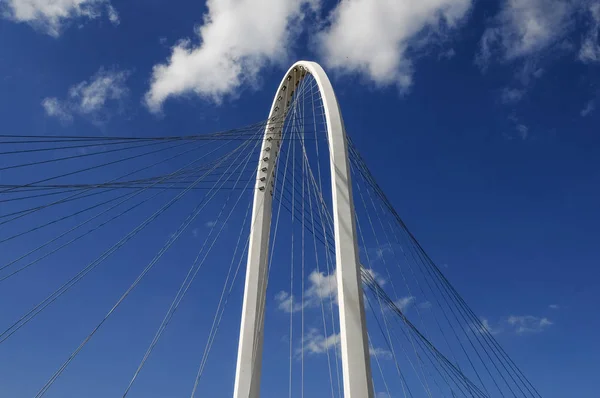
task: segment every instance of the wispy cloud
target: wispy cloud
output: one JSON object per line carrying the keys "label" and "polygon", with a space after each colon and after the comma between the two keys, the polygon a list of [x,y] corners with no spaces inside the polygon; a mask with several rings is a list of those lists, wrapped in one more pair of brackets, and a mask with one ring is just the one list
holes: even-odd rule
{"label": "wispy cloud", "polygon": [[119,25],[120,23],[120,17],[118,13],[114,7],[112,5],[108,4],[107,6],[107,10],[109,21],[115,25]]}
{"label": "wispy cloud", "polygon": [[[467,329],[479,334],[488,333],[492,335],[497,335],[503,333],[521,335],[531,333],[538,333],[542,332],[552,325],[554,325],[552,321],[546,317],[542,317],[530,315],[511,315],[495,322],[490,322],[490,320],[486,318],[481,318],[479,323],[472,323],[468,325]],[[554,309],[558,309],[558,305],[550,305],[549,308]]]}
{"label": "wispy cloud", "polygon": [[456,51],[452,48],[442,52],[438,55],[438,59],[444,59],[449,60],[455,57],[456,53]]}
{"label": "wispy cloud", "polygon": [[596,106],[595,101],[596,100],[591,100],[587,102],[584,108],[580,111],[580,115],[583,117],[585,117],[592,113],[595,109]]}
{"label": "wispy cloud", "polygon": [[314,270],[309,274],[308,281],[308,286],[304,293],[304,301],[297,299],[294,295],[284,291],[280,291],[275,297],[276,302],[279,309],[285,312],[295,312],[300,311],[305,308],[314,308],[320,306],[321,302],[326,302],[328,305],[330,301],[337,302],[337,282],[334,271],[330,275]]}
{"label": "wispy cloud", "polygon": [[[539,64],[553,54],[575,52],[575,45],[570,42],[569,34],[573,32],[578,20],[585,11],[589,0],[502,0],[499,11],[494,17],[490,19],[480,41],[479,50],[474,60],[484,73],[493,63],[507,64],[511,63],[515,71],[511,85],[501,90],[500,101],[506,105],[514,105],[522,100],[535,82],[543,76],[544,70]],[[527,138],[528,132],[520,127],[517,132],[521,139]],[[506,137],[514,137],[510,132]]]}
{"label": "wispy cloud", "polygon": [[294,312],[300,311],[306,307],[306,302],[302,303],[303,302],[297,300],[293,295],[285,291],[279,291],[275,296],[275,300],[277,304],[279,310],[289,313]]}
{"label": "wispy cloud", "polygon": [[432,303],[429,301],[425,301],[420,303],[416,306],[419,307],[421,309],[428,309],[432,308]]}
{"label": "wispy cloud", "polygon": [[384,286],[387,282],[385,278],[384,278],[372,268],[365,268],[365,271],[369,274],[371,278],[377,282],[380,286]]}
{"label": "wispy cloud", "polygon": [[553,310],[557,310],[561,308],[561,306],[557,304],[550,304],[548,307],[548,308]]}
{"label": "wispy cloud", "polygon": [[370,347],[370,356],[374,356],[378,358],[376,359],[383,360],[381,359],[388,360],[393,358],[392,352],[386,349],[379,347]]}
{"label": "wispy cloud", "polygon": [[403,313],[407,313],[410,309],[414,307],[420,310],[427,310],[433,307],[430,301],[425,301],[419,302],[415,296],[406,296],[398,299],[394,301],[394,305]]}
{"label": "wispy cloud", "polygon": [[46,98],[42,101],[42,105],[45,111],[48,116],[55,117],[59,119],[64,122],[68,122],[72,121],[73,117],[70,110],[60,101],[56,98]]}
{"label": "wispy cloud", "polygon": [[529,127],[522,123],[516,115],[513,114],[508,117],[508,119],[512,125],[513,130],[504,133],[504,137],[508,140],[512,140],[517,139],[524,141],[530,138],[530,131]]}
{"label": "wispy cloud", "polygon": [[532,75],[533,77],[538,79],[542,77],[545,73],[545,69],[541,68],[536,68],[532,73]]}
{"label": "wispy cloud", "polygon": [[516,129],[519,135],[519,136],[522,140],[526,140],[528,138],[529,132],[529,128],[523,124],[517,124]]}
{"label": "wispy cloud", "polygon": [[587,63],[600,62],[600,46],[598,42],[600,29],[600,3],[594,2],[589,5],[590,23],[590,27],[583,39],[579,54],[579,58],[582,62]]}
{"label": "wispy cloud", "polygon": [[[296,349],[296,355],[301,355],[303,351],[305,354],[316,355],[323,354],[332,349],[339,350],[340,346],[340,333],[332,334],[326,337],[323,333],[316,328],[310,328],[305,334],[302,339],[302,345]],[[379,347],[370,347],[370,355],[376,357],[380,360],[387,360],[392,359],[393,355],[389,350]]]}
{"label": "wispy cloud", "polygon": [[337,349],[340,342],[340,334],[333,334],[327,337],[315,328],[311,328],[302,338],[303,346],[297,349],[296,354],[300,355],[301,353],[316,355],[325,353],[331,349]]}
{"label": "wispy cloud", "polygon": [[389,245],[384,245],[380,247],[377,247],[375,250],[375,254],[377,259],[382,259],[387,254],[385,253],[391,252],[391,249]]}
{"label": "wispy cloud", "polygon": [[514,330],[517,334],[532,333],[538,333],[543,331],[554,323],[545,317],[539,317],[530,315],[518,316],[512,315],[507,320],[508,324],[514,328]]}
{"label": "wispy cloud", "polygon": [[389,259],[395,261],[394,255],[398,255],[402,253],[402,248],[400,244],[394,243],[385,243],[378,246],[370,247],[360,247],[361,252],[364,252],[366,256],[371,263],[371,265],[380,261],[386,261]]}
{"label": "wispy cloud", "polygon": [[480,50],[476,60],[479,65],[485,69],[493,59],[499,59],[503,61],[516,59],[536,54],[546,49],[564,36],[569,30],[573,23],[574,2],[561,0],[504,0],[499,12],[491,21],[489,25],[485,30],[480,43]]}
{"label": "wispy cloud", "polygon": [[108,70],[101,68],[92,78],[75,85],[70,88],[66,99],[61,100],[55,97],[50,97],[46,98],[42,101],[42,105],[48,116],[56,117],[64,121],[68,121],[72,120],[74,114],[85,116],[89,116],[97,120],[101,115],[106,116],[105,109],[108,103],[115,103],[120,105],[122,100],[128,95],[129,91],[125,84],[130,72],[125,71]]}
{"label": "wispy cloud", "polygon": [[2,1],[6,6],[6,12],[4,16],[15,21],[28,23],[51,36],[58,37],[69,20],[94,19],[106,14],[110,22],[114,24],[119,24],[119,16],[117,12],[108,0],[61,0],[57,1],[39,0],[4,0]]}
{"label": "wispy cloud", "polygon": [[409,307],[413,305],[415,301],[415,297],[413,296],[408,296],[400,298],[398,300],[394,301],[394,303],[398,309],[404,313],[405,312],[409,309]]}
{"label": "wispy cloud", "polygon": [[489,64],[495,60],[503,61],[539,59],[541,54],[547,51],[554,50],[571,52],[576,51],[576,46],[568,36],[579,26],[588,26],[588,31],[583,35],[577,56],[583,63],[600,62],[600,46],[598,42],[598,34],[600,30],[600,3],[594,0],[503,0],[500,10],[496,16],[491,19],[481,38],[479,52],[475,61],[485,70]]}
{"label": "wispy cloud", "polygon": [[[313,270],[308,277],[308,286],[305,290],[303,300],[290,293],[285,291],[281,291],[276,294],[275,299],[278,309],[287,312],[296,312],[306,308],[318,308],[323,302],[328,307],[330,303],[337,304],[337,279],[334,271],[330,274]],[[384,286],[388,282],[375,271],[371,269],[365,269],[377,282],[380,286]]]}
{"label": "wispy cloud", "polygon": [[481,324],[475,323],[472,324],[471,327],[475,332],[481,334],[488,333],[494,335],[501,334],[502,330],[501,326],[497,326],[493,327],[487,318],[481,318]]}
{"label": "wispy cloud", "polygon": [[82,113],[87,114],[95,113],[103,109],[108,101],[118,101],[124,98],[128,93],[125,83],[129,73],[125,71],[107,70],[101,69],[88,81],[84,81],[72,87],[69,91],[69,98],[77,105],[77,109]]}
{"label": "wispy cloud", "polygon": [[519,102],[523,97],[525,93],[525,89],[521,89],[505,87],[501,91],[501,102],[505,104],[513,104]]}

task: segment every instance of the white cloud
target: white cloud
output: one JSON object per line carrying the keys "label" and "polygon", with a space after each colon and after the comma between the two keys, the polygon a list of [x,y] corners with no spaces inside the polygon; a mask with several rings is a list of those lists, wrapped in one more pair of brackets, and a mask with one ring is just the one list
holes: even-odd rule
{"label": "white cloud", "polygon": [[418,307],[421,309],[428,309],[432,308],[432,303],[430,301],[426,301],[418,304]]}
{"label": "white cloud", "polygon": [[[303,347],[304,353],[312,354],[314,355],[318,354],[322,354],[326,352],[331,348],[335,349],[339,346],[340,340],[340,334],[333,334],[327,337],[322,334],[315,328],[311,328],[303,337]],[[302,354],[302,348],[297,349],[297,354]]]}
{"label": "white cloud", "polygon": [[542,317],[538,317],[529,315],[521,316],[516,316],[512,315],[507,320],[508,324],[512,326],[517,334],[542,332],[544,330],[549,326],[553,324],[548,318]]}
{"label": "white cloud", "polygon": [[327,299],[331,297],[335,300],[337,300],[337,281],[334,270],[331,275],[327,275],[322,272],[317,272],[315,269],[309,276],[309,287],[306,292],[305,295],[309,300],[314,301],[323,299]]}
{"label": "white cloud", "polygon": [[107,71],[102,68],[88,81],[84,81],[71,87],[65,100],[60,100],[54,97],[50,97],[43,100],[42,104],[48,116],[58,117],[62,120],[71,120],[73,114],[79,114],[85,116],[97,117],[100,113],[104,111],[109,102],[113,102],[120,103],[128,94],[128,90],[125,83],[130,73],[123,71]]}
{"label": "white cloud", "polygon": [[370,347],[370,355],[373,356],[377,357],[377,359],[391,359],[393,358],[393,354],[389,350],[379,347]]}
{"label": "white cloud", "polygon": [[84,81],[72,87],[69,91],[69,98],[73,100],[77,105],[81,113],[87,114],[94,113],[102,109],[106,105],[107,101],[114,100],[120,100],[129,92],[124,83],[128,76],[128,72],[120,71],[108,71],[101,69],[95,74],[90,81]]}
{"label": "white cloud", "polygon": [[108,17],[111,23],[113,23],[115,25],[119,25],[120,23],[120,18],[118,13],[114,7],[112,5],[108,4],[107,9]]}
{"label": "white cloud", "polygon": [[529,138],[530,134],[529,128],[519,120],[518,116],[511,114],[508,118],[511,123],[514,127],[514,131],[506,132],[503,134],[506,139],[511,140],[517,138],[521,140],[526,140]]}
{"label": "white cloud", "polygon": [[66,122],[71,121],[73,117],[69,109],[66,108],[58,99],[53,97],[48,97],[50,98],[46,98],[42,101],[42,105],[47,115],[54,117],[56,117],[61,120]]}
{"label": "white cloud", "polygon": [[[530,58],[525,58],[515,70],[513,76],[513,81],[511,85],[503,88],[500,91],[500,101],[505,105],[513,105],[521,101],[525,96],[527,92],[535,83],[539,79],[544,75],[544,69],[539,66],[539,60],[535,57],[528,57]],[[486,65],[482,64],[484,70]]]}
{"label": "white cloud", "polygon": [[583,117],[585,117],[587,116],[595,110],[595,101],[593,100],[591,100],[587,102],[585,107],[580,111],[580,115]]}
{"label": "white cloud", "polygon": [[[472,323],[467,327],[475,333],[481,334],[486,332],[495,335],[505,332],[520,335],[528,333],[540,333],[553,324],[548,318],[529,315],[518,316],[512,315],[492,324],[487,318],[481,318],[481,323]],[[549,308],[554,309],[558,309],[559,305],[550,305]]]}
{"label": "white cloud", "polygon": [[528,127],[522,124],[517,124],[516,129],[519,135],[519,136],[522,140],[526,140],[527,139],[529,134],[529,130]]}
{"label": "white cloud", "polygon": [[369,274],[371,278],[377,282],[380,286],[384,286],[385,285],[387,281],[379,274],[374,270],[371,268],[364,268],[364,271]]}
{"label": "white cloud", "polygon": [[[278,308],[285,312],[295,312],[300,311],[305,308],[319,308],[322,302],[328,306],[330,302],[337,304],[337,281],[335,271],[328,275],[323,272],[318,272],[314,270],[308,275],[308,286],[304,293],[304,300],[286,291],[281,291],[276,294],[275,298]],[[379,284],[381,286],[385,285],[386,281],[378,273],[371,269],[365,269]]]}
{"label": "white cloud", "polygon": [[408,297],[403,297],[395,301],[394,302],[394,303],[399,310],[400,308],[400,311],[404,312],[409,309],[408,308],[414,304],[415,298],[414,296],[406,296]]}
{"label": "white cloud", "polygon": [[308,306],[307,302],[302,303],[301,300],[297,300],[295,296],[290,294],[285,291],[281,291],[276,294],[275,299],[278,305],[278,309],[287,313],[295,312],[300,311]]}
{"label": "white cloud", "polygon": [[288,292],[280,291],[275,297],[279,309],[285,312],[295,312],[300,311],[304,308],[315,308],[321,305],[321,301],[326,302],[330,300],[337,303],[337,282],[334,271],[330,276],[315,270],[308,275],[308,287],[305,291],[304,296],[304,302]]}
{"label": "white cloud", "polygon": [[561,308],[562,307],[556,304],[550,304],[548,307],[548,308],[553,310],[557,310]]}
{"label": "white cloud", "polygon": [[591,25],[589,31],[584,37],[579,53],[579,59],[585,63],[600,62],[600,46],[598,42],[600,29],[600,2],[596,3],[590,4],[589,9],[591,16]]}
{"label": "white cloud", "polygon": [[[305,291],[303,300],[288,292],[282,291],[276,294],[275,298],[278,308],[285,312],[296,312],[306,308],[319,308],[322,302],[328,307],[330,303],[337,304],[337,279],[334,271],[330,274],[313,270],[308,277],[308,286]],[[373,270],[364,268],[364,270],[382,286],[386,284],[386,280]]]}
{"label": "white cloud", "polygon": [[[600,46],[598,35],[600,31],[600,0],[502,0],[499,12],[489,21],[480,41],[480,48],[475,60],[484,72],[493,61],[510,62],[518,66],[514,75],[517,87],[503,89],[500,100],[505,104],[514,104],[521,100],[532,84],[543,76],[545,70],[538,65],[561,54],[568,54],[572,57],[577,57],[584,63],[600,62]],[[512,139],[518,136],[522,139],[528,138],[529,134],[524,128],[517,128],[518,134],[504,134],[507,138]],[[579,38],[574,35],[581,36],[581,48],[577,49]],[[584,34],[579,32],[585,30]]]}
{"label": "white cloud", "polygon": [[[331,25],[317,35],[317,44],[326,66],[344,72],[359,73],[378,85],[395,85],[402,90],[407,89],[412,83],[413,65],[409,51],[441,36],[450,29],[456,27],[471,7],[472,0],[430,0],[408,1],[374,0],[348,0],[339,2],[330,15]],[[422,33],[430,33],[424,39]]]}
{"label": "white cloud", "polygon": [[7,11],[5,16],[15,21],[28,23],[44,31],[51,36],[58,37],[66,22],[71,19],[95,19],[106,13],[110,21],[114,24],[119,24],[119,16],[108,0],[3,0],[7,7]]}
{"label": "white cloud", "polygon": [[[579,59],[585,63],[600,62],[600,45],[593,41],[591,35],[583,41],[582,46],[579,53]],[[595,34],[597,38],[597,27]]]}
{"label": "white cloud", "polygon": [[487,332],[488,333],[492,335],[496,335],[502,332],[502,329],[499,327],[492,327],[492,326],[489,321],[485,318],[481,318],[481,324],[472,324],[472,327],[475,332],[482,334]]}
{"label": "white cloud", "polygon": [[208,13],[204,17],[203,24],[195,30],[201,44],[195,45],[188,39],[182,41],[173,47],[170,57],[165,64],[154,65],[150,88],[145,97],[146,103],[150,110],[158,113],[166,99],[191,93],[217,101],[228,95],[232,94],[244,83],[255,83],[261,69],[267,64],[280,62],[286,59],[290,40],[295,34],[307,8],[316,7],[318,0],[207,0]]}
{"label": "white cloud", "polygon": [[391,251],[390,245],[384,245],[375,249],[375,255],[377,259],[381,259],[385,256],[387,252]]}
{"label": "white cloud", "polygon": [[574,3],[579,0],[568,1],[562,0],[504,0],[501,10],[493,19],[491,25],[485,30],[480,43],[480,52],[477,58],[478,63],[485,68],[492,58],[496,56],[504,60],[510,60],[534,54],[547,48],[565,35],[573,24]]}
{"label": "white cloud", "polygon": [[443,52],[442,52],[438,55],[438,59],[444,59],[448,60],[454,58],[456,54],[455,50],[452,48],[451,48],[447,50]]}
{"label": "white cloud", "polygon": [[385,261],[389,258],[391,260],[395,260],[394,254],[399,254],[403,252],[402,246],[396,243],[384,243],[374,247],[368,248],[364,247],[360,247],[359,250],[364,253],[367,259],[369,260],[371,265],[377,262],[381,261]]}
{"label": "white cloud", "polygon": [[501,99],[502,103],[506,104],[510,104],[518,102],[522,99],[525,93],[525,90],[505,87],[501,92]]}

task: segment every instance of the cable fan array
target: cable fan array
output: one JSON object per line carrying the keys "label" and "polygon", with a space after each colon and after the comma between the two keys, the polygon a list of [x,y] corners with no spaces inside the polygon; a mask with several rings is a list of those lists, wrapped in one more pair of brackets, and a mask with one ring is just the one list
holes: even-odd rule
{"label": "cable fan array", "polygon": [[[246,127],[210,134],[162,137],[52,136],[0,135],[0,298],[7,305],[0,314],[0,395],[19,397],[192,396],[232,396],[243,287],[243,279],[260,147],[267,123],[263,121]],[[349,150],[374,386],[381,397],[541,397],[533,386],[412,235],[376,181],[351,140]],[[262,382],[263,396],[292,397],[343,396],[338,313],[327,125],[317,84],[309,74],[298,84],[286,116],[274,122],[283,130],[273,183],[273,214],[269,249]]]}

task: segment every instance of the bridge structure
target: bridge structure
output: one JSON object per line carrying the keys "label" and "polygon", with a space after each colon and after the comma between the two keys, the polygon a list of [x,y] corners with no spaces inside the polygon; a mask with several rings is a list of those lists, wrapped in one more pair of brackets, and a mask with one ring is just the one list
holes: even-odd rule
{"label": "bridge structure", "polygon": [[[488,324],[479,318],[410,232],[347,134],[332,84],[323,69],[315,62],[299,61],[289,68],[277,89],[267,119],[248,126],[212,133],[155,137],[117,136],[0,135],[0,300],[11,305],[0,316],[0,361],[10,361],[32,370],[25,358],[46,356],[35,363],[35,375],[52,368],[45,380],[9,387],[3,395],[19,397],[112,396],[181,396],[181,384],[171,393],[145,388],[144,372],[172,338],[166,332],[188,300],[207,304],[188,306],[198,319],[179,328],[180,336],[204,335],[205,341],[184,352],[161,354],[196,364],[196,371],[188,375],[190,396],[249,398],[286,396],[366,398],[385,397],[541,397],[533,385],[498,342]],[[77,366],[92,348],[112,322],[120,325],[108,340],[119,341],[127,335],[123,314],[131,301],[143,308],[158,308],[145,315],[130,315],[136,335],[112,380],[99,392],[90,392],[68,375]],[[48,345],[48,336],[64,336],[64,344]],[[164,370],[149,370],[153,379],[166,379]],[[157,270],[164,261],[190,266],[172,266]],[[153,306],[156,295],[168,298]],[[108,367],[112,360],[100,354]]]}

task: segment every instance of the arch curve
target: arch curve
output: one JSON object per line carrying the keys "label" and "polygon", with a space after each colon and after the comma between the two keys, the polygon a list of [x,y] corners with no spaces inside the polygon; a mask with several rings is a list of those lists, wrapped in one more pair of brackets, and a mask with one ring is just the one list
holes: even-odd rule
{"label": "arch curve", "polygon": [[294,93],[302,80],[309,74],[315,79],[321,96],[326,123],[329,152],[332,195],[339,313],[342,368],[345,398],[373,398],[371,377],[370,360],[357,245],[355,216],[349,165],[347,139],[340,108],[331,83],[323,68],[317,62],[299,61],[292,65],[284,76],[275,94],[264,135],[259,160],[253,204],[252,219],[249,241],[246,276],[233,398],[259,398],[260,389],[268,261],[273,189],[276,162],[282,138],[283,123],[292,103]]}

